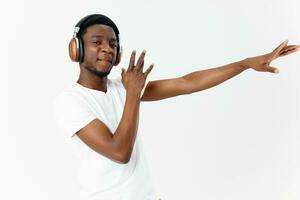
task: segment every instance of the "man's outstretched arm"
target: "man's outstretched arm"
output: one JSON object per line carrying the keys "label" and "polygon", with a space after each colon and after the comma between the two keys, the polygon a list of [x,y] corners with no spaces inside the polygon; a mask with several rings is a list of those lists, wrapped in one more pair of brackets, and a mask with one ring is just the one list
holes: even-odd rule
{"label": "man's outstretched arm", "polygon": [[239,74],[245,70],[251,68],[257,71],[276,73],[279,72],[277,68],[270,66],[271,62],[279,57],[288,55],[295,52],[299,49],[300,45],[287,45],[288,41],[285,41],[270,53],[259,56],[253,57],[248,58],[241,61],[236,62],[219,67],[198,71],[193,72],[178,78],[158,80],[149,82],[146,87],[143,95],[141,98],[142,101],[152,101],[159,100],[176,96],[180,95],[193,93],[199,91],[207,89],[217,85]]}

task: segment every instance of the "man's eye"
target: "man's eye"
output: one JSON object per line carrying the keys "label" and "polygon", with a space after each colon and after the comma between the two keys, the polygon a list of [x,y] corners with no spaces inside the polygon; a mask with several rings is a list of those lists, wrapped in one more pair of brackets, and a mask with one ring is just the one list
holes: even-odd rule
{"label": "man's eye", "polygon": [[100,45],[100,41],[94,41],[96,42],[92,42],[95,43],[96,45]]}
{"label": "man's eye", "polygon": [[117,45],[116,43],[112,43],[111,45],[114,49],[115,47],[116,49]]}

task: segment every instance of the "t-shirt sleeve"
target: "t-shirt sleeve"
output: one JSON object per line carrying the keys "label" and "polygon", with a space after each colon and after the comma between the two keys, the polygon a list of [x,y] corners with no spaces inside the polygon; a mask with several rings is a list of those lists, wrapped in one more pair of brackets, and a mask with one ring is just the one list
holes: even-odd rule
{"label": "t-shirt sleeve", "polygon": [[84,100],[78,96],[70,94],[69,95],[63,94],[65,95],[60,95],[55,98],[53,102],[54,112],[54,117],[56,121],[58,128],[64,136],[68,137],[72,137],[77,132],[84,127],[94,119],[96,118],[92,111]]}

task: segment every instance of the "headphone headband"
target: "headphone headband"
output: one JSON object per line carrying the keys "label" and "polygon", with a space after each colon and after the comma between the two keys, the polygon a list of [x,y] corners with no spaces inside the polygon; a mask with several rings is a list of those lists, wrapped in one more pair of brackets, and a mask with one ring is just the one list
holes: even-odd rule
{"label": "headphone headband", "polygon": [[80,36],[84,30],[85,29],[90,26],[96,24],[103,24],[111,27],[114,31],[117,37],[117,41],[119,38],[119,31],[116,25],[111,19],[104,15],[98,14],[92,14],[83,18],[76,24],[74,32],[75,34]]}

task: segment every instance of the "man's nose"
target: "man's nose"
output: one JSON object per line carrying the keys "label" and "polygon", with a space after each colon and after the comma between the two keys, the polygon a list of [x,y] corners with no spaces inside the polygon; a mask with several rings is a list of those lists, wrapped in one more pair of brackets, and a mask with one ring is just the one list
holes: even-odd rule
{"label": "man's nose", "polygon": [[108,53],[113,52],[113,50],[110,46],[109,43],[105,42],[103,42],[101,46],[101,51],[104,52]]}

